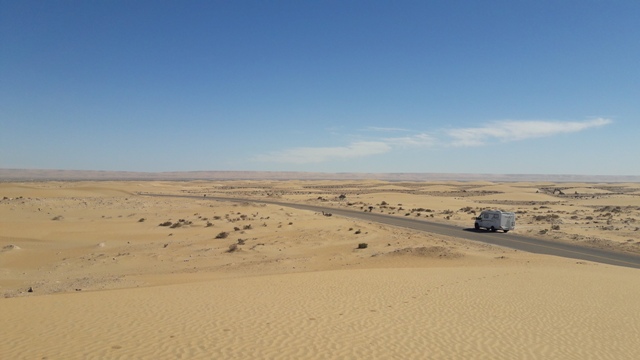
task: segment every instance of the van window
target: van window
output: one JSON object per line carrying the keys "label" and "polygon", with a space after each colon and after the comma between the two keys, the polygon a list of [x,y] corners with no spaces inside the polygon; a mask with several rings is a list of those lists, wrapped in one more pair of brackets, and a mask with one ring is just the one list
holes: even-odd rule
{"label": "van window", "polygon": [[491,214],[486,213],[484,214],[483,215],[483,219],[488,219],[486,220],[490,219]]}
{"label": "van window", "polygon": [[499,219],[499,215],[497,214],[493,214],[493,219],[495,220]]}

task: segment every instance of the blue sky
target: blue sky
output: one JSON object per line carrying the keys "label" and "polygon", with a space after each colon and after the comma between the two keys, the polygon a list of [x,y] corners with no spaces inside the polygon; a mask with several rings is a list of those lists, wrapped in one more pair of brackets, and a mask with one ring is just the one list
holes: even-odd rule
{"label": "blue sky", "polygon": [[347,172],[400,172],[618,175],[640,175],[640,24],[640,1],[116,1],[0,1],[0,168],[148,171],[233,170]]}

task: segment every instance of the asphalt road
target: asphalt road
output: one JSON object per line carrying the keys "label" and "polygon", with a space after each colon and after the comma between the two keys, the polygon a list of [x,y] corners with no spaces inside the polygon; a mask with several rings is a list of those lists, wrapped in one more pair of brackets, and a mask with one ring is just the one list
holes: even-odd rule
{"label": "asphalt road", "polygon": [[566,243],[556,242],[509,233],[491,232],[473,229],[472,224],[467,228],[462,228],[458,226],[432,222],[426,220],[344,209],[266,200],[243,199],[219,197],[207,197],[184,195],[174,195],[144,194],[148,196],[162,196],[201,199],[220,201],[264,203],[305,210],[330,213],[341,216],[391,225],[426,232],[476,241],[528,252],[589,261],[613,265],[640,269],[640,255],[624,253]]}

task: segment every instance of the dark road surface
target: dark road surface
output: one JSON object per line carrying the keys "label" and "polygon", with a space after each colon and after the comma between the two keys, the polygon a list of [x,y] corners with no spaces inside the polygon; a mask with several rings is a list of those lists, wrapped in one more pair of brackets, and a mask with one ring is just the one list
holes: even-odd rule
{"label": "dark road surface", "polygon": [[345,217],[381,223],[410,229],[486,243],[528,252],[596,262],[613,265],[640,269],[640,255],[631,254],[581,246],[567,243],[554,242],[546,240],[508,233],[497,232],[479,231],[472,228],[462,228],[458,226],[431,222],[412,218],[400,217],[382,214],[344,209],[274,201],[218,197],[208,197],[181,195],[143,194],[149,196],[177,197],[221,201],[262,203],[318,212],[322,211]]}

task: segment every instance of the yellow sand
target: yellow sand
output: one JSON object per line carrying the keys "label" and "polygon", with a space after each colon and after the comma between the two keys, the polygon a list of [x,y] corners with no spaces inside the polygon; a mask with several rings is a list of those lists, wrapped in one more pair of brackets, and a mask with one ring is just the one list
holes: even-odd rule
{"label": "yellow sand", "polygon": [[[340,207],[376,206],[374,212],[405,213],[378,206],[382,200],[395,207],[401,204],[406,209],[418,205],[435,209],[430,220],[471,226],[473,215],[458,210],[465,205],[478,210],[486,205],[520,211],[517,232],[563,241],[615,247],[625,251],[638,252],[636,229],[639,210],[633,205],[635,184],[624,184],[627,192],[605,188],[613,194],[597,199],[535,193],[536,184],[481,184],[501,192],[484,197],[461,196],[460,189],[470,189],[469,184],[457,183],[441,188],[456,195],[420,194],[429,184],[386,184],[378,182],[239,182],[66,182],[0,184],[0,324],[0,352],[2,359],[176,359],[301,359],[375,358],[394,359],[514,359],[518,358],[571,359],[636,359],[640,348],[640,281],[639,270],[525,253],[478,243],[274,205],[209,201],[202,195],[239,196],[252,192],[254,198],[267,198],[277,188],[278,199]],[[548,225],[532,218],[550,213],[559,215],[560,229],[539,234]],[[198,194],[198,200],[141,196],[139,192]],[[519,203],[523,194],[544,196],[549,201],[531,204]],[[336,198],[346,189],[352,190],[344,201]],[[158,226],[165,221],[182,224],[178,227]],[[571,184],[575,188],[591,188],[592,184]],[[316,183],[313,195],[303,195]]]}

